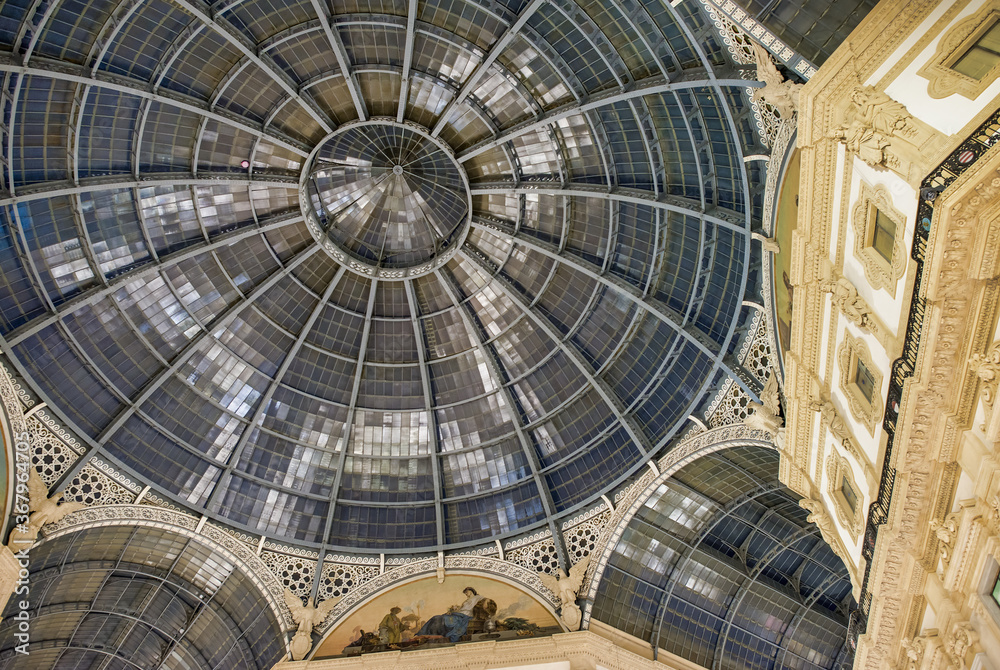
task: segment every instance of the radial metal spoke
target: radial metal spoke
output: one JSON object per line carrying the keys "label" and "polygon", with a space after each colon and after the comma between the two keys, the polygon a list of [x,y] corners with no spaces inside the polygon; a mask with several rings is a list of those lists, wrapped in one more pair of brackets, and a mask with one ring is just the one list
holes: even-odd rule
{"label": "radial metal spoke", "polygon": [[741,215],[716,208],[713,213],[702,212],[697,204],[683,198],[672,196],[662,196],[655,200],[651,192],[638,189],[619,187],[609,192],[605,188],[584,184],[569,183],[565,187],[557,182],[534,182],[521,186],[515,186],[509,183],[478,183],[470,189],[472,196],[498,193],[517,194],[531,194],[591,198],[621,202],[661,209],[705,220],[718,226],[744,235],[749,238],[751,234],[750,230],[736,221]]}
{"label": "radial metal spoke", "polygon": [[410,81],[410,72],[412,63],[416,29],[416,20],[418,12],[418,0],[408,0],[407,21],[401,84],[396,122],[403,123],[409,95]]}
{"label": "radial metal spoke", "polygon": [[676,315],[666,306],[656,300],[643,296],[642,290],[613,275],[608,274],[597,264],[560,249],[557,245],[539,240],[521,231],[516,234],[498,224],[474,217],[471,224],[473,228],[485,231],[517,244],[566,265],[622,295],[644,310],[656,316],[675,331],[696,346],[705,354],[714,359],[722,358],[723,352],[712,350],[706,342],[702,341],[703,335],[695,335],[682,325]]}
{"label": "radial metal spoke", "polygon": [[561,564],[566,565],[565,555],[560,540],[559,528],[554,519],[556,507],[549,488],[541,474],[541,466],[537,451],[521,422],[521,412],[517,401],[509,386],[505,383],[506,377],[502,364],[494,350],[484,339],[481,329],[477,327],[470,312],[463,304],[459,290],[450,277],[450,273],[446,277],[444,268],[435,271],[436,277],[455,306],[470,337],[480,353],[493,379],[493,383],[511,411],[511,422],[527,462],[552,534]]}
{"label": "radial metal spoke", "polygon": [[99,32],[85,61],[84,61],[91,73],[98,71],[101,63],[120,32],[127,24],[133,15],[145,4],[145,0],[124,0],[111,13]]}
{"label": "radial metal spoke", "polygon": [[262,186],[297,189],[297,177],[268,176],[216,175],[208,177],[195,177],[181,173],[151,173],[142,175],[139,179],[123,179],[124,175],[113,177],[102,177],[83,179],[75,186],[71,181],[61,182],[49,182],[18,188],[16,196],[0,198],[0,207],[14,205],[29,201],[66,196],[71,196],[101,191],[155,187],[192,186],[213,186],[220,185],[240,187]]}
{"label": "radial metal spoke", "polygon": [[626,415],[620,401],[608,387],[604,381],[596,377],[593,371],[576,349],[561,337],[549,319],[541,314],[537,305],[530,305],[524,296],[499,275],[496,268],[491,268],[484,259],[468,251],[464,247],[458,251],[460,255],[496,279],[494,284],[534,322],[571,362],[587,380],[591,387],[595,389],[612,412],[619,423],[623,426],[638,449],[644,456],[649,454],[654,450],[632,417]]}
{"label": "radial metal spoke", "polygon": [[458,161],[464,162],[484,152],[504,144],[516,138],[554,124],[568,117],[594,111],[613,104],[631,101],[645,96],[658,95],[691,89],[719,86],[745,87],[753,83],[739,78],[696,78],[673,81],[668,81],[660,77],[653,77],[638,81],[631,87],[624,91],[616,89],[590,96],[581,103],[573,103],[552,109],[540,117],[534,118],[514,126],[495,137],[476,144],[459,154]]}
{"label": "radial metal spoke", "polygon": [[366,313],[364,321],[349,405],[341,438],[341,448],[330,496],[325,528],[322,536],[325,544],[330,546],[334,515],[337,505],[351,436],[353,429],[364,368],[370,336],[378,283],[378,279],[372,277],[367,303]]}
{"label": "radial metal spoke", "polygon": [[532,250],[567,266],[615,291],[661,321],[698,349],[731,377],[752,399],[757,399],[757,395],[732,368],[725,360],[725,348],[715,349],[715,343],[698,330],[690,326],[684,326],[680,317],[670,308],[660,301],[645,295],[644,291],[615,276],[608,273],[600,266],[565,251],[560,251],[558,246],[537,239],[521,231],[516,234],[499,224],[474,217],[470,225],[474,228],[484,230]]}
{"label": "radial metal spoke", "polygon": [[665,576],[665,583],[669,585],[660,601],[654,619],[653,636],[650,642],[654,651],[659,648],[660,633],[666,613],[666,606],[672,596],[675,586],[682,581],[678,577],[679,573],[693,560],[694,555],[699,549],[702,543],[715,528],[729,517],[732,512],[752,501],[769,494],[781,491],[783,486],[780,482],[766,483],[759,482],[756,487],[719,506],[711,521],[703,527],[673,564]]}
{"label": "radial metal spoke", "polygon": [[333,131],[335,125],[319,108],[312,100],[300,95],[296,85],[287,74],[272,62],[266,61],[259,55],[255,46],[217,13],[213,19],[211,8],[203,5],[197,0],[171,0],[177,5],[191,14],[248,58],[259,68],[266,73],[293,99],[300,104],[315,121],[328,133]]}
{"label": "radial metal spoke", "polygon": [[530,4],[523,10],[517,20],[512,24],[508,28],[492,46],[484,58],[465,82],[459,92],[440,114],[439,119],[432,131],[433,136],[438,136],[448,121],[454,107],[462,103],[478,86],[482,79],[499,56],[519,34],[521,29],[535,13],[541,7],[552,0],[532,0]]}
{"label": "radial metal spoke", "polygon": [[[368,110],[362,95],[358,81],[349,57],[340,35],[335,27],[331,25],[330,19],[324,2],[320,0],[311,0],[312,6],[318,17],[324,32],[337,60],[340,69],[346,81],[359,118],[363,121],[368,119]],[[331,129],[324,127],[330,133]]]}
{"label": "radial metal spoke", "polygon": [[425,410],[428,415],[428,426],[430,445],[433,484],[435,489],[435,506],[437,518],[437,541],[442,547],[445,543],[443,497],[443,478],[440,461],[441,457],[437,417],[434,409],[433,396],[428,368],[426,351],[427,341],[418,316],[419,310],[413,280],[406,280],[405,285],[414,336],[416,344],[418,363],[420,369],[422,389],[425,401]]}
{"label": "radial metal spoke", "polygon": [[202,240],[176,252],[161,255],[155,260],[132,269],[107,281],[108,285],[90,289],[59,305],[55,311],[36,318],[11,332],[5,339],[7,346],[12,347],[83,307],[95,304],[135,281],[151,275],[161,273],[184,261],[199,255],[216,251],[241,241],[303,221],[301,213],[269,221],[263,224],[247,226],[231,232],[222,234],[207,243]]}
{"label": "radial metal spoke", "polygon": [[[753,569],[740,586],[738,595],[729,605],[724,621],[724,626],[719,635],[719,639],[723,641],[727,639],[735,618],[740,612],[740,606],[747,595],[750,591],[749,587],[770,564],[772,560],[782,552],[790,548],[796,543],[806,538],[818,536],[820,531],[814,524],[809,526],[802,528],[775,545],[768,553],[757,562]],[[712,666],[713,670],[717,670],[721,667],[722,655],[722,643],[716,651]],[[793,652],[789,648],[784,648],[784,652],[794,654],[797,658],[804,659],[804,657]]]}
{"label": "radial metal spoke", "polygon": [[163,369],[148,381],[127,407],[121,410],[97,438],[97,443],[102,446],[114,435],[151,395],[155,392],[189,360],[199,349],[202,342],[214,332],[228,326],[241,312],[307,260],[321,249],[313,243],[290,260],[288,264],[276,271],[266,280],[225,310],[210,323],[208,329],[202,330],[184,346],[182,350],[176,354],[169,367]]}
{"label": "radial metal spoke", "polygon": [[34,63],[28,66],[17,63],[13,53],[0,53],[0,72],[14,73],[24,76],[37,76],[80,84],[88,84],[99,88],[116,91],[181,109],[239,129],[252,135],[261,138],[301,156],[307,156],[307,149],[291,140],[263,130],[260,126],[240,117],[211,108],[208,104],[189,97],[178,94],[155,93],[151,91],[149,83],[116,75],[110,75],[103,73],[94,73],[94,77],[87,76],[85,68],[61,62],[56,66],[48,63]]}
{"label": "radial metal spoke", "polygon": [[303,346],[315,323],[325,309],[332,294],[347,270],[342,265],[331,280],[301,329],[299,333],[267,387],[238,441],[231,453],[223,472],[218,478],[204,508],[211,510],[218,497],[224,490],[255,428],[262,423],[271,401],[287,371]]}

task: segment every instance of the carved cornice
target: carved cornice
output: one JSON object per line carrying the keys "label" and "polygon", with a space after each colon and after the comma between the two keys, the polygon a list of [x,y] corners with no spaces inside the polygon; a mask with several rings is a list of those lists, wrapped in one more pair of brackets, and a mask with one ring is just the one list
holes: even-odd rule
{"label": "carved cornice", "polygon": [[970,267],[977,227],[992,225],[979,219],[998,195],[989,188],[1000,175],[1000,146],[990,150],[977,165],[958,178],[938,199],[928,245],[923,291],[930,306],[925,320],[918,363],[910,382],[904,388],[893,455],[897,486],[889,513],[889,521],[879,533],[868,590],[877,595],[868,622],[868,632],[859,642],[856,668],[878,668],[881,659],[896,655],[893,650],[905,635],[912,633],[918,622],[909,616],[914,586],[921,590],[923,568],[907,556],[925,557],[939,539],[930,529],[930,519],[939,517],[941,507],[947,508],[954,486],[954,463],[961,431],[970,426],[978,396],[978,377],[967,363],[969,351],[985,351],[993,333],[997,312],[996,289],[992,283],[970,278]]}
{"label": "carved cornice", "polygon": [[654,661],[627,650],[590,631],[579,631],[538,638],[503,641],[474,642],[438,649],[385,652],[365,655],[361,658],[342,658],[296,662],[286,661],[275,666],[274,670],[344,670],[355,668],[386,670],[481,670],[488,667],[520,667],[556,661],[569,661],[573,668],[602,667],[612,670],[692,670],[698,666],[679,659],[671,659],[666,663]]}
{"label": "carved cornice", "polygon": [[[965,364],[972,352],[986,352],[995,322],[997,291],[968,277],[974,243],[968,229],[986,224],[957,223],[949,210],[960,201],[970,203],[974,188],[992,186],[984,176],[986,162],[999,163],[996,151],[982,155],[979,160],[938,197],[923,282],[928,305],[915,372],[903,387],[890,467],[896,472],[887,524],[881,525],[870,567],[869,593],[874,594],[865,635],[860,638],[855,667],[876,670],[898,660],[901,639],[913,636],[926,607],[922,591],[928,578],[923,562],[934,555],[937,540],[928,528],[931,518],[942,519],[954,491],[957,440],[969,423],[977,392],[976,379]],[[802,152],[800,216],[793,242],[792,282],[796,286],[791,348],[785,377],[787,441],[793,463],[782,462],[781,479],[798,492],[813,497],[814,483],[800,474],[825,461],[826,443],[815,435],[815,410],[807,406],[822,385],[818,369],[828,378],[835,374],[836,361],[827,358],[823,339],[831,337],[825,297],[812,283],[823,277],[816,268],[828,263],[832,246],[844,253],[833,233],[834,226],[851,223],[833,207],[848,208],[841,181],[849,179],[854,158],[830,137],[830,131],[843,123],[852,104],[863,122],[866,108],[851,101],[851,91],[872,79],[888,57],[914,36],[915,29],[940,4],[935,0],[903,0],[876,6],[801,92],[797,143]],[[925,138],[918,122],[916,137],[900,139],[925,149],[901,175],[913,185],[938,164],[958,138]],[[880,90],[924,47],[915,47],[875,85]],[[930,34],[915,36],[919,45],[934,37]],[[942,221],[942,210],[948,210],[950,219]],[[937,642],[928,654],[939,654]],[[977,116],[982,123],[989,111]],[[985,202],[974,205],[981,213]],[[838,151],[847,158],[838,162]]]}

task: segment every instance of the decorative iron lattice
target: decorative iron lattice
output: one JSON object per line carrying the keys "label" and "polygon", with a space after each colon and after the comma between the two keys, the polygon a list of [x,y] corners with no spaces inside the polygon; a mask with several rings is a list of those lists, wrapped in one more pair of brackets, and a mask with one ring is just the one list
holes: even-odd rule
{"label": "decorative iron lattice", "polygon": [[709,427],[714,428],[743,423],[749,414],[748,405],[751,400],[750,396],[737,384],[730,378],[724,383],[723,388],[710,407],[708,421]]}
{"label": "decorative iron lattice", "polygon": [[559,567],[557,550],[550,534],[546,532],[543,540],[521,546],[516,546],[512,548],[505,548],[504,552],[505,560],[509,562],[523,567],[533,572],[543,571],[550,574],[557,574]]}
{"label": "decorative iron lattice", "polygon": [[331,598],[339,598],[345,596],[357,587],[379,576],[380,570],[378,565],[343,564],[328,560],[324,560],[318,594],[318,599],[322,601]]}
{"label": "decorative iron lattice", "polygon": [[29,436],[28,441],[31,446],[32,462],[38,470],[42,480],[50,488],[80,459],[79,454],[57,435],[52,426],[42,421],[38,414],[25,418],[25,425]]}
{"label": "decorative iron lattice", "polygon": [[315,577],[318,555],[313,552],[311,556],[305,555],[295,555],[266,550],[260,553],[261,558],[281,584],[295,594],[304,597],[311,595],[313,581]]}
{"label": "decorative iron lattice", "polygon": [[773,361],[773,351],[771,347],[771,338],[768,333],[759,310],[754,319],[760,323],[753,333],[752,339],[748,338],[749,344],[745,355],[742,360],[743,367],[753,374],[762,388],[771,370],[776,368]]}
{"label": "decorative iron lattice", "polygon": [[[788,46],[773,33],[747,13],[739,4],[730,0],[698,0],[704,8],[711,16],[724,16],[727,21],[736,25],[746,34],[750,35],[767,49],[790,70],[794,71],[804,79],[808,80],[817,73],[817,67]],[[720,35],[724,40],[726,35]]]}
{"label": "decorative iron lattice", "polygon": [[574,519],[567,523],[563,530],[563,537],[566,544],[570,562],[574,564],[583,558],[591,554],[596,548],[601,535],[612,516],[612,512],[606,505],[602,504],[586,514],[590,515],[582,521]]}
{"label": "decorative iron lattice", "polygon": [[138,496],[138,491],[124,485],[96,467],[93,463],[87,463],[64,490],[64,496],[66,500],[76,500],[89,506],[100,505],[121,505],[134,503]]}
{"label": "decorative iron lattice", "polygon": [[[754,39],[739,25],[711,5],[706,2],[705,7],[718,31],[720,38],[727,47],[735,61],[740,64],[752,66],[744,75],[749,80],[756,80],[756,63],[753,45]],[[748,101],[752,106],[755,123],[762,143],[769,147],[773,145],[782,121],[774,107],[768,103],[754,100],[752,87],[747,87],[744,91]]]}

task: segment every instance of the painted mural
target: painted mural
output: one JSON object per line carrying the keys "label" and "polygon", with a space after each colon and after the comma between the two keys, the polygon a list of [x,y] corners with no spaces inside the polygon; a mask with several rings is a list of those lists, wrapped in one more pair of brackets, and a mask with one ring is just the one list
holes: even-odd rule
{"label": "painted mural", "polygon": [[796,150],[788,163],[777,202],[776,227],[775,236],[779,246],[779,253],[775,256],[772,268],[774,279],[774,305],[778,336],[782,354],[788,350],[790,345],[791,318],[794,301],[794,288],[790,280],[792,249],[792,233],[796,229],[799,205],[798,201],[799,185],[800,155]]}
{"label": "painted mural", "polygon": [[554,616],[544,605],[528,594],[504,582],[479,576],[448,575],[442,583],[431,577],[404,584],[377,596],[340,622],[321,643],[314,658],[324,658],[392,650],[421,649],[473,641],[513,639],[521,637],[551,635],[562,630]]}

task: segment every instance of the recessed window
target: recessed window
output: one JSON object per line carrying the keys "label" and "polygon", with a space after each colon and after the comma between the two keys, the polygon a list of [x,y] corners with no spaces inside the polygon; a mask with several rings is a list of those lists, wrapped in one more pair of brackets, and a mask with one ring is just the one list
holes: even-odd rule
{"label": "recessed window", "polygon": [[896,224],[894,220],[877,208],[875,208],[874,225],[872,231],[872,236],[871,245],[885,261],[891,263],[895,241],[896,231]]}
{"label": "recessed window", "polygon": [[1000,61],[1000,22],[994,22],[992,26],[985,32],[966,50],[958,57],[951,67],[956,71],[975,80],[982,80]]}
{"label": "recessed window", "polygon": [[854,381],[858,389],[864,398],[870,403],[874,397],[875,391],[875,382],[874,375],[859,357],[856,362]]}
{"label": "recessed window", "polygon": [[993,585],[991,594],[994,601],[1000,605],[1000,576],[999,574],[996,580],[995,580]]}
{"label": "recessed window", "polygon": [[851,466],[846,459],[834,450],[827,460],[826,490],[834,503],[833,510],[841,526],[848,531],[855,539],[860,534],[864,520],[863,515],[860,510],[863,496],[859,492],[859,488],[854,479]]}
{"label": "recessed window", "polygon": [[[881,420],[883,408],[881,394],[883,374],[873,360],[868,347],[863,340],[852,336],[849,332],[843,332],[844,339],[838,350],[839,384],[852,415],[874,435],[878,421]],[[831,479],[832,489],[838,488],[840,481],[838,477],[835,482]]]}
{"label": "recessed window", "polygon": [[861,181],[857,200],[853,208],[854,255],[864,268],[866,279],[874,289],[885,289],[894,298],[898,281],[904,273],[907,261],[903,240],[906,229],[906,216],[894,207],[892,197],[887,187],[881,184],[873,186]]}
{"label": "recessed window", "polygon": [[840,491],[843,496],[845,502],[853,514],[857,512],[858,496],[846,475],[841,475],[841,482]]}
{"label": "recessed window", "polygon": [[994,3],[983,3],[979,11],[957,22],[944,33],[938,42],[934,54],[916,73],[928,80],[928,94],[935,99],[942,99],[958,93],[969,100],[975,100],[1000,77],[1000,6]]}

